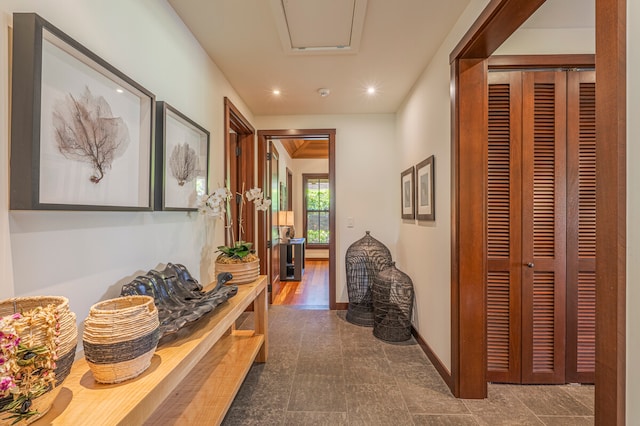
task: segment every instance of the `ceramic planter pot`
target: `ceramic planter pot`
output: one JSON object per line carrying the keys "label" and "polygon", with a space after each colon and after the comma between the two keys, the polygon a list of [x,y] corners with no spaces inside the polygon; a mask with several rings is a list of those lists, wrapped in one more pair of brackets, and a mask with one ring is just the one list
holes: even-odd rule
{"label": "ceramic planter pot", "polygon": [[227,284],[246,284],[254,281],[258,278],[260,271],[260,266],[259,259],[250,262],[232,263],[224,263],[216,261],[215,264],[215,273],[217,277],[219,273],[227,272],[231,273],[233,277]]}

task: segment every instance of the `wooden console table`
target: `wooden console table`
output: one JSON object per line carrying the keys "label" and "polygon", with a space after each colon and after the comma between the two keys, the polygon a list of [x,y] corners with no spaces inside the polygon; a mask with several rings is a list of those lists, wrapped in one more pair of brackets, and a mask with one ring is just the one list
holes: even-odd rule
{"label": "wooden console table", "polygon": [[[152,358],[151,365],[142,375],[119,384],[97,384],[83,357],[76,361],[50,411],[33,425],[79,425],[83,424],[100,425],[140,425],[146,423],[151,425],[220,424],[253,362],[267,362],[268,340],[266,276],[261,276],[251,284],[238,285],[238,294],[216,308],[213,313],[202,318],[174,335],[165,337]],[[235,321],[252,302],[254,307],[255,330],[235,330]]]}

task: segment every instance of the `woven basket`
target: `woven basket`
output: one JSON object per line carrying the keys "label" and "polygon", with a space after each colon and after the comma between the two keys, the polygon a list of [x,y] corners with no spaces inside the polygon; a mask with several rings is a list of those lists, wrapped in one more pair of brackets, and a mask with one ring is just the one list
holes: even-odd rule
{"label": "woven basket", "polygon": [[260,266],[259,259],[253,260],[255,261],[240,263],[227,263],[215,262],[215,272],[216,278],[220,273],[227,272],[231,273],[233,278],[225,283],[228,284],[245,284],[253,282],[258,278],[260,271]]}
{"label": "woven basket", "polygon": [[96,381],[103,383],[118,383],[136,377],[145,371],[149,366],[160,336],[159,327],[158,311],[151,296],[140,296],[121,297],[100,302],[91,307],[89,315],[85,321],[83,340],[86,361],[90,368]]}
{"label": "woven basket", "polygon": [[[68,299],[63,297],[45,296],[25,297],[3,300],[0,304],[0,318],[8,318],[17,313],[21,314],[22,318],[12,321],[12,327],[19,337],[21,345],[31,348],[45,345],[51,333],[56,331],[46,321],[45,314],[36,308],[53,308],[55,313],[57,333],[55,348],[57,358],[54,371],[55,379],[50,390],[38,397],[30,400],[29,412],[36,412],[15,424],[9,416],[16,413],[16,411],[0,413],[0,425],[19,424],[28,424],[38,419],[48,411],[61,389],[61,384],[68,376],[75,357],[77,338],[76,316],[69,308]],[[2,407],[8,399],[3,399]]]}

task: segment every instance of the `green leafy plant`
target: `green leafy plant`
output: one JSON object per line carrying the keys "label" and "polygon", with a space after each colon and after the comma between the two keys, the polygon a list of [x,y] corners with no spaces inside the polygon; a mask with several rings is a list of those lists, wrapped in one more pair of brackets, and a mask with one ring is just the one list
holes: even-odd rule
{"label": "green leafy plant", "polygon": [[255,251],[251,248],[254,243],[243,241],[238,241],[232,246],[218,246],[218,251],[222,253],[231,258],[242,259]]}

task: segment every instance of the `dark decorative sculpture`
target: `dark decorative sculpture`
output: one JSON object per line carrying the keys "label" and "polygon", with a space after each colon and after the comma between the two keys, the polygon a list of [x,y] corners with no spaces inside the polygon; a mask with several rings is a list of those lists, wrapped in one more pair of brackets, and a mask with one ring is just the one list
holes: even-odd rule
{"label": "dark decorative sculpture", "polygon": [[396,268],[394,262],[373,278],[373,300],[374,316],[373,335],[382,340],[390,342],[398,342],[405,341],[411,338],[411,321],[414,299],[414,290],[412,281],[409,276]]}
{"label": "dark decorative sculpture", "polygon": [[218,274],[215,288],[207,292],[202,292],[202,286],[191,275],[183,265],[169,263],[163,271],[150,270],[145,276],[139,276],[131,282],[123,285],[120,296],[137,295],[145,295],[153,297],[158,310],[161,337],[176,332],[189,323],[195,321],[218,306],[237,294],[238,289],[236,285],[223,285],[233,277],[230,273]]}
{"label": "dark decorative sculpture", "polygon": [[392,262],[391,253],[386,246],[371,236],[369,231],[366,231],[366,235],[351,245],[346,252],[346,272],[349,303],[346,318],[349,322],[363,326],[373,326],[373,308],[371,291],[372,281],[375,276]]}

